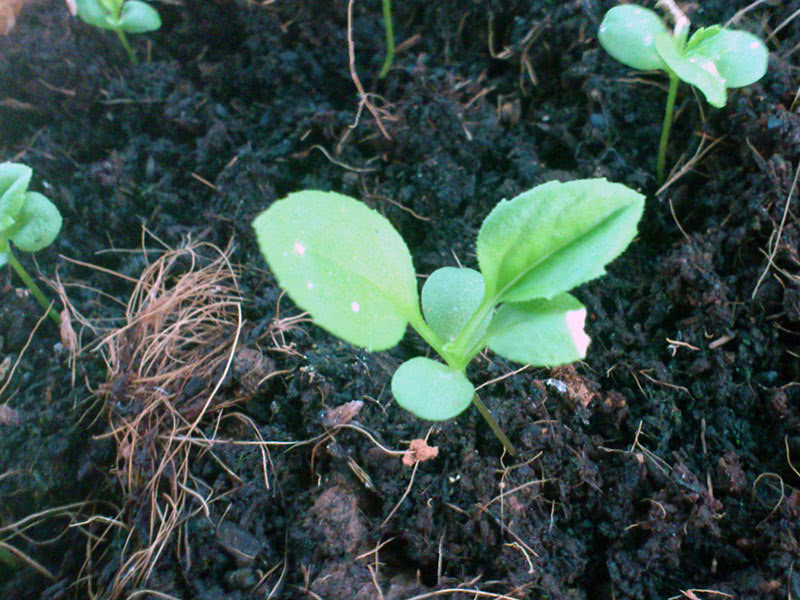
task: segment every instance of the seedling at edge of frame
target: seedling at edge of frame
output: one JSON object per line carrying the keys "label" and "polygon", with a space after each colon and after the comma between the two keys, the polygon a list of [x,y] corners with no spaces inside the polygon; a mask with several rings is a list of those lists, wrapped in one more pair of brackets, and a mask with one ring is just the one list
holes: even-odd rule
{"label": "seedling at edge of frame", "polygon": [[40,193],[26,191],[33,171],[24,164],[7,162],[0,164],[0,268],[8,263],[17,273],[40,304],[45,308],[56,323],[61,322],[58,314],[50,305],[42,291],[20,263],[11,251],[10,242],[26,252],[35,252],[49,246],[58,234],[62,224],[62,218],[58,209],[53,203]]}
{"label": "seedling at edge of frame", "polygon": [[143,33],[158,30],[161,25],[161,17],[155,8],[140,0],[77,0],[76,4],[78,16],[85,22],[99,28],[113,30],[117,35],[131,62],[137,65],[137,60],[127,40],[126,33]]}
{"label": "seedling at edge of frame", "polygon": [[634,237],[645,197],[624,186],[598,178],[561,183],[553,181],[533,188],[510,201],[501,201],[485,219],[477,237],[478,271],[466,268],[443,267],[431,273],[418,296],[416,276],[409,251],[403,239],[386,218],[353,198],[332,192],[300,191],[274,203],[253,221],[259,245],[277,280],[298,306],[310,313],[315,323],[349,343],[374,351],[387,349],[399,343],[409,323],[445,362],[417,356],[403,363],[393,375],[391,389],[399,405],[421,418],[434,421],[452,419],[474,403],[510,454],[515,450],[480,399],[465,373],[466,366],[485,346],[507,359],[536,366],[554,366],[583,359],[590,340],[583,331],[586,309],[567,291],[604,273],[604,266],[621,253]]}
{"label": "seedling at edge of frame", "polygon": [[687,41],[689,23],[687,18],[681,14],[676,15],[675,33],[670,33],[656,12],[638,5],[618,5],[607,12],[600,26],[598,36],[601,46],[613,57],[629,67],[645,70],[656,69],[665,71],[669,77],[669,89],[657,160],[657,178],[659,183],[663,183],[666,154],[678,82],[683,81],[697,87],[713,107],[720,108],[726,105],[727,99],[726,89],[747,86],[759,80],[767,72],[768,50],[759,38],[745,31],[727,29],[717,25],[698,29]]}

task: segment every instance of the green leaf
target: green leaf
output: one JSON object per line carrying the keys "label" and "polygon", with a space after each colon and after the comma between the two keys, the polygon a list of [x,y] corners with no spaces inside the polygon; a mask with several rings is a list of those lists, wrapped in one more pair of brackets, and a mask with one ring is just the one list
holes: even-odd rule
{"label": "green leaf", "polygon": [[[481,273],[473,269],[466,268],[444,267],[433,272],[427,279],[421,291],[421,301],[423,314],[430,327],[446,342],[454,342],[461,330],[480,305],[484,296],[484,281]],[[484,325],[477,330],[473,342],[477,340],[485,331],[489,321],[488,317]]]}
{"label": "green leaf", "polygon": [[25,199],[26,190],[32,175],[32,170],[25,165],[18,163],[5,162],[0,165],[0,234],[11,228],[14,224]]}
{"label": "green leaf", "polygon": [[139,0],[127,0],[124,4],[121,13],[119,22],[121,29],[128,33],[143,33],[158,30],[161,26],[162,22],[159,14],[153,7],[146,3]]}
{"label": "green leaf", "polygon": [[382,350],[395,345],[404,334],[408,320],[419,313],[416,279],[410,255],[404,241],[384,216],[351,198],[334,192],[305,191],[294,193],[275,203],[255,219],[253,224],[261,251],[279,282],[298,306],[310,313],[318,325],[352,344],[372,350]]}
{"label": "green leaf", "polygon": [[696,87],[701,91],[712,106],[720,108],[726,104],[727,98],[725,86],[725,81],[713,61],[705,56],[694,51],[690,53],[681,54],[676,47],[671,34],[656,36],[656,49],[669,68],[679,79]]}
{"label": "green leaf", "polygon": [[475,389],[462,371],[454,370],[443,364],[424,357],[416,357],[405,362],[399,367],[392,378],[391,387],[394,396],[399,405],[420,418],[433,421],[440,421],[453,418],[470,406]]}
{"label": "green leaf", "polygon": [[661,34],[669,34],[659,15],[653,11],[636,5],[620,5],[612,8],[607,12],[599,28],[598,38],[603,48],[613,57],[624,64],[637,69],[665,69],[666,66],[654,48],[655,38]]}
{"label": "green leaf", "polygon": [[492,351],[510,360],[535,366],[556,366],[573,362],[584,358],[590,340],[584,331],[586,310],[580,302],[569,294],[561,294],[550,300],[539,299],[518,303],[507,303],[501,306],[491,323],[487,335],[488,345]]}
{"label": "green leaf", "polygon": [[495,299],[497,303],[505,301],[522,301],[537,298],[551,298],[605,273],[604,266],[622,252],[634,237],[644,204],[644,197],[623,185],[609,182],[604,179],[586,179],[562,183],[556,181],[540,185],[508,201],[501,201],[485,219],[478,236],[477,255],[487,288],[487,296]]}
{"label": "green leaf", "polygon": [[57,207],[43,195],[36,192],[27,192],[22,210],[18,215],[16,224],[9,232],[11,241],[22,250],[32,252],[40,250],[50,245],[59,233],[62,223],[62,217]]}
{"label": "green leaf", "polygon": [[96,27],[104,29],[118,29],[119,25],[115,16],[106,7],[100,0],[76,0],[77,15],[85,22]]}
{"label": "green leaf", "polygon": [[768,58],[768,50],[764,43],[757,37],[747,32],[719,28],[714,35],[706,35],[691,44],[694,39],[702,30],[698,31],[690,41],[691,48],[688,54],[700,56],[712,61],[715,65],[727,88],[736,88],[750,85],[763,77],[767,70]]}

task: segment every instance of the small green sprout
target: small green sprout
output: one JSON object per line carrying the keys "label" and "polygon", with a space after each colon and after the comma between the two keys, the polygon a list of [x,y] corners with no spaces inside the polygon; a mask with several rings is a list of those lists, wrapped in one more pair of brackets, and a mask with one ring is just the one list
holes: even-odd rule
{"label": "small green sprout", "polygon": [[384,79],[387,75],[390,69],[394,59],[395,49],[395,45],[393,29],[392,12],[391,0],[382,0],[382,8],[386,41],[385,40],[386,50],[385,60],[379,73],[379,78]]}
{"label": "small green sprout", "polygon": [[485,219],[477,237],[477,256],[480,269],[441,267],[428,277],[419,296],[411,256],[403,239],[386,218],[354,199],[334,192],[301,191],[276,202],[253,221],[259,245],[277,280],[299,307],[309,312],[318,325],[350,343],[376,352],[398,344],[409,323],[445,362],[419,356],[403,363],[394,374],[390,386],[398,404],[418,417],[434,421],[452,419],[474,403],[509,453],[515,451],[464,374],[467,365],[485,346],[507,359],[536,366],[555,366],[583,359],[590,340],[583,330],[586,309],[567,291],[604,273],[604,266],[625,249],[634,236],[643,208],[644,197],[624,186],[598,178],[563,183],[551,182],[533,188],[510,201],[501,201]]}
{"label": "small green sprout", "polygon": [[699,29],[687,40],[689,21],[683,14],[673,8],[676,23],[674,33],[670,33],[656,12],[636,5],[621,5],[612,8],[607,12],[599,28],[599,42],[612,57],[630,67],[644,70],[657,69],[665,71],[669,77],[669,89],[657,160],[657,178],[659,183],[663,183],[666,153],[679,80],[697,87],[713,107],[722,108],[727,102],[727,89],[747,86],[759,80],[767,72],[768,50],[759,38],[745,31],[733,30],[716,25]]}
{"label": "small green sprout", "polygon": [[137,64],[137,60],[127,40],[126,33],[143,33],[158,30],[161,25],[161,19],[159,13],[148,4],[139,0],[77,0],[77,14],[85,22],[96,27],[114,31],[133,64]]}
{"label": "small green sprout", "polygon": [[49,246],[58,234],[62,224],[62,217],[56,206],[40,193],[26,191],[33,171],[24,164],[7,162],[0,164],[0,268],[8,263],[17,273],[40,304],[45,308],[56,323],[60,322],[59,316],[36,283],[19,262],[11,251],[10,242],[26,252],[35,252]]}

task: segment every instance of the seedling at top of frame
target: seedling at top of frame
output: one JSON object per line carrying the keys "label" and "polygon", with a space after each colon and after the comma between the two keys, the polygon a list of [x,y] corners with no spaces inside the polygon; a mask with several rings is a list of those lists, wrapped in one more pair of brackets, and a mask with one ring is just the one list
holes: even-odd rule
{"label": "seedling at top of frame", "polygon": [[159,13],[148,4],[139,0],[77,0],[76,4],[78,16],[85,22],[99,28],[112,30],[116,33],[131,62],[137,64],[135,55],[126,37],[126,33],[143,33],[158,30],[161,25],[161,19]]}
{"label": "seedling at top of frame", "polygon": [[759,38],[747,32],[725,28],[719,25],[701,28],[688,37],[689,20],[676,9],[673,10],[676,23],[674,32],[669,31],[657,13],[644,7],[629,4],[614,7],[607,12],[600,26],[598,35],[601,46],[613,57],[631,68],[646,70],[656,69],[665,71],[669,77],[669,89],[657,160],[657,178],[660,184],[664,179],[665,159],[679,80],[698,88],[713,107],[720,108],[727,103],[727,89],[747,86],[759,80],[767,72],[768,50]]}
{"label": "seedling at top of frame", "polygon": [[375,352],[398,344],[409,323],[444,361],[420,356],[405,361],[392,376],[391,388],[397,403],[420,418],[436,421],[452,419],[474,404],[512,455],[513,447],[484,405],[464,372],[468,364],[486,346],[507,359],[536,366],[555,366],[583,359],[590,340],[583,330],[587,310],[567,291],[604,273],[604,266],[623,251],[633,238],[642,213],[644,197],[626,187],[599,178],[562,183],[553,181],[536,187],[509,201],[501,201],[485,219],[477,237],[477,256],[480,269],[443,267],[430,274],[418,295],[415,271],[407,245],[385,217],[354,199],[334,192],[306,191],[291,194],[259,215],[253,223],[262,252],[280,284],[299,307],[308,312],[316,324],[348,342]]}

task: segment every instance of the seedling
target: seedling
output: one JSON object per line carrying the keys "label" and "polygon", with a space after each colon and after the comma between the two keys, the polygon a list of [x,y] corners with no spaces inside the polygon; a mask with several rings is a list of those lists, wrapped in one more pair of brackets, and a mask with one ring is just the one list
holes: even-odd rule
{"label": "seedling", "polygon": [[689,20],[672,5],[676,23],[674,32],[670,33],[656,12],[631,4],[614,7],[607,12],[599,28],[599,42],[612,57],[632,68],[645,70],[656,69],[665,71],[669,77],[669,87],[657,161],[657,178],[660,184],[664,179],[665,160],[679,80],[698,88],[713,107],[722,108],[727,102],[727,89],[747,86],[759,80],[766,73],[769,51],[759,38],[745,31],[733,30],[717,25],[698,29],[688,40]]}
{"label": "seedling", "polygon": [[161,25],[161,19],[159,13],[148,4],[139,0],[77,0],[77,14],[85,22],[100,28],[114,31],[133,64],[137,64],[137,60],[126,37],[126,33],[143,33],[158,30]]}
{"label": "seedling", "polygon": [[434,271],[426,280],[419,297],[410,253],[402,238],[385,217],[352,198],[334,192],[306,191],[290,194],[259,215],[253,223],[262,252],[280,284],[299,307],[311,314],[315,323],[344,340],[371,351],[385,350],[399,343],[409,323],[445,362],[421,356],[405,361],[392,376],[391,389],[399,405],[421,418],[438,422],[456,417],[473,402],[510,453],[514,449],[476,393],[465,373],[466,366],[485,346],[509,360],[539,366],[555,366],[584,358],[589,340],[583,329],[586,310],[567,290],[603,274],[605,265],[625,249],[633,237],[643,209],[643,196],[622,185],[597,178],[564,183],[550,182],[536,187],[509,201],[502,200],[485,219],[477,237],[477,256],[480,269],[444,267]]}
{"label": "seedling", "polygon": [[40,193],[26,191],[33,171],[24,164],[6,162],[0,165],[0,267],[9,264],[17,273],[40,304],[45,308],[56,323],[60,322],[58,313],[50,307],[50,303],[33,279],[19,262],[11,251],[10,242],[26,252],[34,252],[49,246],[58,234],[62,224],[62,218],[58,209],[53,203]]}

